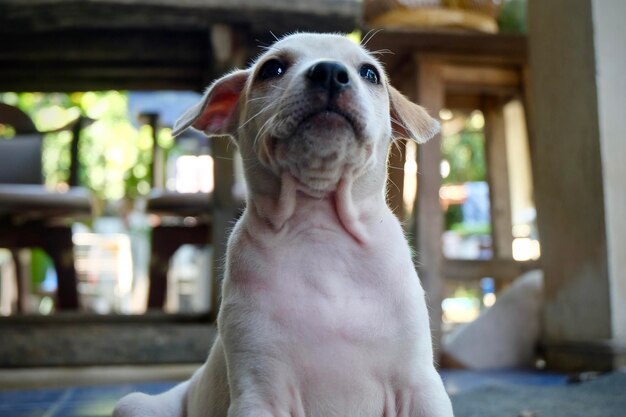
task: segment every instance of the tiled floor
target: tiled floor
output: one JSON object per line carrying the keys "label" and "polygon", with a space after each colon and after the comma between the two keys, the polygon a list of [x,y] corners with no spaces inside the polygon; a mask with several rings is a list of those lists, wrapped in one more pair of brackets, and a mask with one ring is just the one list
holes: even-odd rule
{"label": "tiled floor", "polygon": [[[0,391],[0,417],[101,417],[110,416],[116,401],[127,393],[138,391],[153,394],[165,391],[175,385],[176,381],[160,382],[91,386],[55,389],[13,390]],[[523,371],[472,372],[467,371],[443,371],[442,376],[451,395],[489,385],[508,384],[544,386],[549,385],[564,385],[567,377],[560,375]]]}
{"label": "tiled floor", "polygon": [[482,372],[459,370],[446,370],[441,372],[448,394],[452,395],[487,386],[500,385],[504,384],[509,385],[544,386],[566,385],[567,381],[567,376],[562,374],[524,370],[480,371]]}
{"label": "tiled floor", "polygon": [[117,400],[128,393],[138,391],[154,394],[162,392],[173,386],[177,382],[159,382],[157,383],[149,383],[118,385],[110,385],[95,387],[84,387],[60,389],[14,390],[0,392],[0,416],[5,417],[101,417],[110,416],[113,408]]}

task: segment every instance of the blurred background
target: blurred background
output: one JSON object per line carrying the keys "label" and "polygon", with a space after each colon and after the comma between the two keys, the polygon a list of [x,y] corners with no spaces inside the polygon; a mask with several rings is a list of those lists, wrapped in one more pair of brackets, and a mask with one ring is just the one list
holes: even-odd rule
{"label": "blurred background", "polygon": [[[565,372],[612,371],[626,365],[626,245],[623,117],[626,61],[622,27],[626,12],[622,0],[407,0],[241,1],[225,4],[211,0],[146,0],[77,2],[69,0],[0,1],[0,368],[9,370],[180,364],[201,362],[214,335],[226,237],[245,205],[246,188],[236,146],[226,138],[210,139],[192,130],[172,138],[172,125],[183,111],[200,100],[206,86],[226,71],[244,67],[277,38],[294,31],[341,32],[369,49],[385,64],[391,83],[441,121],[442,133],[425,145],[400,140],[390,151],[388,203],[405,228],[428,301],[437,362],[445,369],[467,369],[479,372],[519,368],[531,373],[524,383],[563,384]],[[33,380],[0,370],[0,382],[23,381],[22,387],[33,388]],[[469,379],[450,378],[448,388],[467,389]],[[180,379],[189,369],[146,379]],[[132,380],[127,372],[111,380]],[[86,382],[100,380],[90,374]]]}

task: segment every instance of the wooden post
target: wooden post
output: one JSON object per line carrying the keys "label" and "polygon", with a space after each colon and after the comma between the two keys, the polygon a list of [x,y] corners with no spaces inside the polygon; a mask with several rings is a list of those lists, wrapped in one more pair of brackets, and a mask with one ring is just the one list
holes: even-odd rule
{"label": "wooden post", "polygon": [[228,137],[213,138],[212,145],[212,152],[214,160],[214,182],[213,201],[214,205],[212,215],[211,241],[213,242],[212,265],[211,304],[209,315],[212,322],[216,319],[219,309],[221,297],[221,285],[223,278],[224,263],[227,242],[236,214],[237,207],[233,198],[233,188],[235,183],[234,174],[234,156],[236,147]]}
{"label": "wooden post", "polygon": [[[406,159],[406,150],[407,142],[403,139],[398,139],[391,146],[388,163],[387,194],[387,203],[399,220],[403,222],[408,231],[414,226],[414,213],[410,214],[408,219],[405,212],[404,201],[404,197],[405,176],[404,167]],[[417,101],[416,90],[416,69],[412,62],[408,61],[395,68],[393,73],[389,74],[391,84],[413,101]]]}
{"label": "wooden post", "polygon": [[78,156],[79,152],[79,144],[80,138],[84,124],[84,117],[80,115],[78,119],[72,128],[72,137],[70,145],[70,171],[69,175],[68,184],[70,187],[79,186],[79,175],[80,161]]}
{"label": "wooden post", "polygon": [[[441,345],[441,324],[442,314],[441,303],[443,286],[442,263],[442,247],[443,215],[439,199],[439,192],[441,184],[440,168],[441,156],[441,142],[439,134],[426,143],[418,146],[417,158],[418,170],[418,186],[415,210],[416,222],[416,247],[419,275],[426,294],[430,315],[433,343],[436,359]],[[428,58],[417,58],[418,77],[417,90],[417,102],[426,108],[431,115],[436,116],[444,105],[445,95],[445,89],[441,77],[441,65],[435,60]]]}
{"label": "wooden post", "polygon": [[30,292],[30,287],[25,276],[24,263],[21,258],[21,250],[13,247],[10,251],[13,260],[17,291],[17,299],[16,308],[17,312],[21,314],[26,313],[28,295]]}
{"label": "wooden post", "polygon": [[391,209],[401,222],[403,221],[405,216],[404,209],[404,169],[406,145],[406,140],[397,140],[396,143],[392,144],[389,156],[387,186],[387,203]]}
{"label": "wooden post", "polygon": [[152,113],[142,113],[139,117],[141,123],[144,123],[151,127],[152,145],[151,184],[152,188],[160,189],[164,189],[164,169],[163,152],[158,143],[159,115],[158,113]]}
{"label": "wooden post", "polygon": [[512,245],[513,241],[511,203],[509,173],[507,157],[506,135],[503,110],[504,103],[502,99],[494,96],[488,96],[484,98],[483,110],[485,122],[484,128],[485,136],[485,145],[487,164],[487,179],[489,186],[489,199],[490,197],[492,247],[495,259],[512,259]]}

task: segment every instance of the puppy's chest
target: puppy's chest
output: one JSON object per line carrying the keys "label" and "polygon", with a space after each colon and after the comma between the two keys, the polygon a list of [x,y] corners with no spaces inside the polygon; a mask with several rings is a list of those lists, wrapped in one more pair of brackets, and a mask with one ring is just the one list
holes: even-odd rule
{"label": "puppy's chest", "polygon": [[346,346],[372,347],[407,336],[407,330],[413,327],[419,302],[423,302],[417,278],[409,263],[394,254],[387,254],[376,248],[358,248],[332,235],[319,233],[275,245],[270,252],[242,242],[240,249],[252,256],[246,265],[234,263],[230,271],[230,279],[234,289],[251,311],[255,311],[255,322],[272,333],[280,335],[291,343],[306,345],[321,342]]}

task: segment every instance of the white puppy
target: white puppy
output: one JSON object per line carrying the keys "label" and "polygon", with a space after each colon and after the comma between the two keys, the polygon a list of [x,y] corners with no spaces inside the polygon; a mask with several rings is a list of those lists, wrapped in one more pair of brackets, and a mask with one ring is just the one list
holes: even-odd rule
{"label": "white puppy", "polygon": [[242,154],[248,190],[247,208],[229,237],[217,338],[206,362],[190,380],[159,396],[132,394],[119,402],[114,413],[118,417],[158,416],[225,417],[452,417],[451,403],[434,366],[428,315],[423,293],[401,225],[385,203],[386,159],[393,136],[405,136],[423,143],[437,132],[438,124],[420,107],[410,102],[388,84],[383,68],[366,50],[340,35],[296,34],[276,42],[249,69],[232,72],[211,85],[201,103],[187,111],[175,126],[175,135],[191,126],[211,136],[227,134],[234,138]]}

